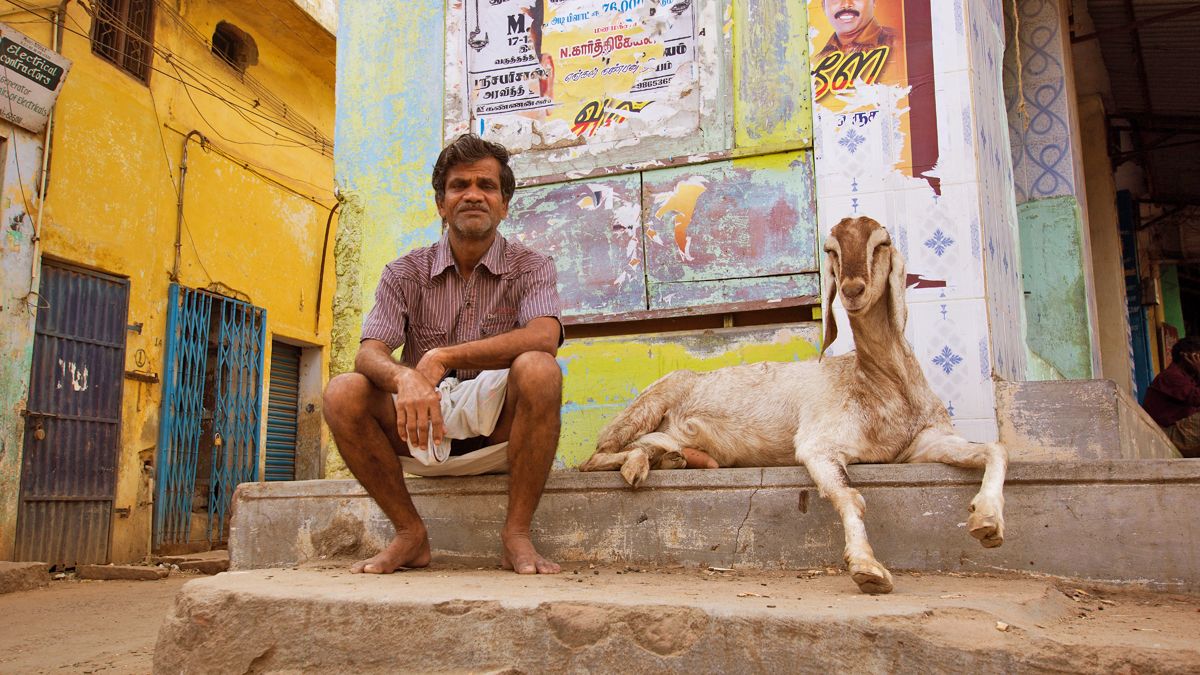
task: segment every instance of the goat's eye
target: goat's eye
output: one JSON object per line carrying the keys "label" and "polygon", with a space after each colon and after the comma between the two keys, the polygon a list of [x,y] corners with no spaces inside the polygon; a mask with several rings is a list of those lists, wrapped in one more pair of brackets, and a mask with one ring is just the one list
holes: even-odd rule
{"label": "goat's eye", "polygon": [[879,244],[879,248],[888,247],[891,245],[891,241],[884,241]]}

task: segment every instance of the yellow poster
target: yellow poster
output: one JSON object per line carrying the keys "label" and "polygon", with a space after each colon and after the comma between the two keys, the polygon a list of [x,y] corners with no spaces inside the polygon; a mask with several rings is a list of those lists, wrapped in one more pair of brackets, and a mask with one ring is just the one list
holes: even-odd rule
{"label": "yellow poster", "polygon": [[[466,53],[472,126],[479,134],[515,115],[534,120],[534,129],[550,141],[568,138],[615,140],[635,134],[629,119],[671,119],[671,124],[698,127],[700,114],[679,116],[680,88],[695,82],[697,30],[693,0],[468,0]],[[695,105],[694,95],[686,104]]]}

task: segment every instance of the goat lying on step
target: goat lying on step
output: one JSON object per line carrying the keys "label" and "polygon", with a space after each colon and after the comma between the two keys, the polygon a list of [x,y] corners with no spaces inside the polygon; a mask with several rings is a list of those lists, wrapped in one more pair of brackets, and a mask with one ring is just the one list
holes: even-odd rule
{"label": "goat lying on step", "polygon": [[935,396],[903,334],[907,316],[904,261],[884,228],[870,218],[843,219],[826,238],[822,306],[825,328],[822,355],[838,333],[831,305],[840,288],[857,351],[807,362],[747,364],[705,373],[678,370],[654,382],[601,432],[595,454],[579,468],[584,471],[618,469],[634,488],[646,479],[650,468],[683,468],[685,453],[706,452],[720,467],[805,466],[822,495],[831,500],[844,525],[846,541],[844,556],[854,581],[866,593],[891,592],[892,576],[874,557],[863,522],[865,503],[859,492],[850,486],[845,466],[852,463],[935,462],[984,470],[981,490],[970,503],[969,532],[987,548],[1003,543],[1003,488],[1008,456],[1002,445],[970,443],[956,434],[943,403]]}

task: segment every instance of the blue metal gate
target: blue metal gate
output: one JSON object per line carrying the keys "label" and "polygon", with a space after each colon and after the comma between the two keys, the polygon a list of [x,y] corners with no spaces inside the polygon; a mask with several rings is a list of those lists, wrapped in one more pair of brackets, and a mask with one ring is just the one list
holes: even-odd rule
{"label": "blue metal gate", "polygon": [[38,310],[27,405],[14,559],[43,561],[61,567],[108,562],[110,532],[119,446],[127,319],[128,280],[44,260],[39,294],[44,306]]}
{"label": "blue metal gate", "polygon": [[1125,280],[1128,320],[1130,331],[1130,354],[1132,359],[1134,395],[1139,402],[1143,400],[1154,375],[1147,315],[1143,302],[1143,296],[1137,244],[1137,208],[1129,191],[1123,190],[1117,192],[1117,203]]}
{"label": "blue metal gate", "polygon": [[[227,519],[234,489],[238,483],[257,480],[262,399],[262,373],[266,310],[238,300],[174,284],[170,287],[163,398],[158,449],[154,542],[156,550],[166,546],[205,540],[209,546],[227,540]],[[198,539],[192,531],[194,505],[206,512],[204,537]]]}
{"label": "blue metal gate", "polygon": [[286,481],[295,480],[295,469],[299,392],[299,374],[301,349],[275,340],[272,346],[266,437],[265,480],[270,481]]}

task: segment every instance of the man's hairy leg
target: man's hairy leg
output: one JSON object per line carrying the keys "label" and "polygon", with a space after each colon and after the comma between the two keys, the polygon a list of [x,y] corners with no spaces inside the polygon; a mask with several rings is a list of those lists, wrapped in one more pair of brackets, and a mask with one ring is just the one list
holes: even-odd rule
{"label": "man's hairy leg", "polygon": [[406,487],[399,459],[394,448],[403,447],[396,431],[395,411],[391,395],[374,387],[366,377],[357,373],[347,373],[333,378],[326,389],[324,399],[324,415],[346,465],[395,526],[396,534],[391,543],[374,557],[355,563],[350,571],[356,573],[388,574],[401,567],[426,567],[430,561],[430,550],[426,529],[412,502]]}
{"label": "man's hairy leg", "polygon": [[503,550],[502,566],[522,574],[553,574],[562,570],[559,565],[539,555],[531,541],[530,526],[555,457],[559,438],[562,383],[561,371],[554,358],[545,352],[528,352],[515,359],[510,369],[505,407],[496,431],[491,437],[494,442],[508,439],[509,491],[507,518],[501,534]]}

